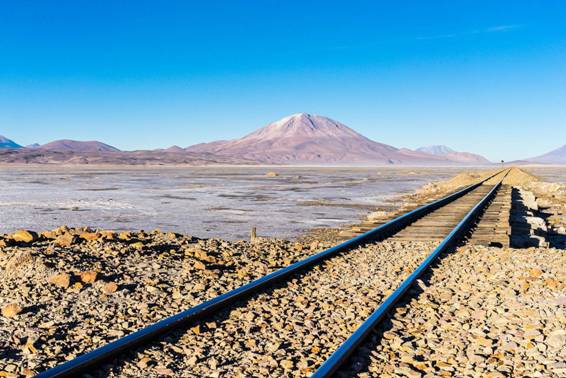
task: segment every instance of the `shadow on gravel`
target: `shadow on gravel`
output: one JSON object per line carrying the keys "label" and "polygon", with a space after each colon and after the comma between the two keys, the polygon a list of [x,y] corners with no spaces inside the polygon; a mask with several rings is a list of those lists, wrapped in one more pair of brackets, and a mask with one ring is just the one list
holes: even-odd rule
{"label": "shadow on gravel", "polygon": [[547,247],[562,249],[566,249],[566,235],[559,234],[552,231],[547,220],[552,214],[546,212],[544,208],[539,207],[534,196],[529,197],[529,193],[522,193],[518,188],[513,188],[512,193],[512,206],[510,219],[511,231],[510,241],[512,248]]}

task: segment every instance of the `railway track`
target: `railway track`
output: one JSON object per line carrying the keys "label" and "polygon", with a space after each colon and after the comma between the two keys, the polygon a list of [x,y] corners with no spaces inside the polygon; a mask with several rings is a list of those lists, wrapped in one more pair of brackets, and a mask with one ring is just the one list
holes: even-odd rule
{"label": "railway track", "polygon": [[[149,326],[42,373],[37,377],[56,377],[75,376],[106,365],[108,375],[120,375],[120,369],[130,366],[127,361],[136,355],[136,348],[143,346],[154,350],[170,348],[161,358],[172,360],[181,359],[174,365],[188,376],[198,376],[211,371],[221,366],[231,372],[246,375],[245,365],[257,363],[255,374],[268,374],[275,365],[283,373],[295,370],[318,377],[330,376],[344,363],[362,341],[437,257],[460,241],[483,210],[489,205],[495,211],[494,200],[508,171],[503,170],[487,179],[412,211],[339,245],[319,253],[206,302]],[[249,344],[235,348],[234,355],[222,360],[221,355],[230,347],[225,340],[230,338],[237,344],[250,335]],[[337,302],[328,303],[327,298],[331,290],[344,292]],[[265,359],[254,357],[263,353],[277,356]],[[302,335],[298,344],[291,339],[300,333]],[[316,337],[326,341],[326,345],[315,341]],[[285,353],[294,355],[294,360],[289,360]],[[410,252],[415,247],[421,252],[415,254]],[[501,221],[493,214],[487,214],[492,218]],[[142,370],[145,364],[136,363]],[[310,352],[302,353],[305,346]],[[263,344],[262,339],[272,340]]]}

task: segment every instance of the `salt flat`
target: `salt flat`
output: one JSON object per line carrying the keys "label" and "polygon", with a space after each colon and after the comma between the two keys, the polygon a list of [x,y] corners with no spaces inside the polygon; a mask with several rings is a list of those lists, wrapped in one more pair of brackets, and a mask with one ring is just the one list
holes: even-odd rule
{"label": "salt flat", "polygon": [[[0,193],[0,232],[7,233],[22,228],[37,230],[51,229],[61,225],[98,227],[108,229],[129,230],[158,228],[191,234],[200,237],[221,236],[228,239],[247,238],[251,227],[257,226],[259,234],[268,236],[295,237],[310,228],[334,226],[354,221],[371,209],[396,205],[396,197],[430,181],[445,179],[463,168],[410,169],[372,168],[212,167],[190,168],[127,168],[122,167],[98,168],[80,166],[76,167],[1,167],[0,180],[3,184]],[[279,177],[265,177],[268,171],[277,171]]]}
{"label": "salt flat", "polygon": [[[0,180],[3,184],[0,193],[0,232],[7,233],[20,228],[36,230],[52,229],[63,224],[76,227],[87,226],[119,230],[160,229],[191,234],[200,237],[220,236],[227,239],[247,238],[251,227],[256,226],[260,235],[292,238],[313,227],[331,227],[355,221],[371,209],[397,206],[399,195],[407,193],[428,182],[447,178],[466,168],[382,168],[232,167],[151,168],[127,167],[12,167],[0,167]],[[536,173],[558,181],[566,177],[564,170],[539,168]],[[265,177],[268,171],[277,171],[279,177]]]}

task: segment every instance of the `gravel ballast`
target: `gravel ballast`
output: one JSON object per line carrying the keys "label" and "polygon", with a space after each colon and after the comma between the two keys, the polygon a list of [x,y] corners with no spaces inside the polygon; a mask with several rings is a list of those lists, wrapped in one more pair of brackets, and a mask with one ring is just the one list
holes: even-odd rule
{"label": "gravel ballast", "polygon": [[146,376],[173,375],[186,377],[251,376],[309,376],[369,315],[416,267],[435,247],[437,243],[407,242],[389,242],[385,241],[344,253],[285,283],[268,292],[259,294],[239,306],[223,312],[185,331],[173,333],[163,340],[134,352],[101,374],[115,376]]}
{"label": "gravel ballast", "polygon": [[[278,240],[259,239],[253,243],[243,242],[229,242],[213,239],[201,240],[177,234],[156,232],[116,233],[62,228],[41,236],[34,236],[37,240],[27,244],[8,242],[13,245],[0,248],[0,267],[0,371],[9,376],[28,376],[100,346],[159,320],[205,301],[316,252],[328,246],[320,243],[305,244]],[[70,241],[71,245],[63,247],[59,246]]]}
{"label": "gravel ballast", "polygon": [[471,246],[462,248],[444,258],[439,265],[414,288],[412,299],[397,308],[393,316],[378,329],[345,371],[344,376],[350,376],[355,372],[361,377],[453,377],[566,377],[566,271],[566,254],[563,250],[535,248],[525,249],[503,249]]}

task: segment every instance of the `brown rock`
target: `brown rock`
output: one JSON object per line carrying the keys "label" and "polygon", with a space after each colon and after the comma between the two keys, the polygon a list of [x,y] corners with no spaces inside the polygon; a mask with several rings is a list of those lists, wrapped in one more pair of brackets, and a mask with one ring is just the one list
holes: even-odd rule
{"label": "brown rock", "polygon": [[167,232],[165,235],[166,238],[170,240],[174,240],[178,238],[181,235],[173,232]]}
{"label": "brown rock", "polygon": [[145,245],[141,242],[137,242],[132,244],[131,243],[131,247],[135,249],[140,251],[143,250],[144,246]]}
{"label": "brown rock", "polygon": [[544,281],[547,286],[552,289],[556,289],[560,287],[560,281],[557,280],[553,278],[548,278]]}
{"label": "brown rock", "polygon": [[114,240],[115,238],[115,233],[112,231],[100,231],[101,237],[106,240]]}
{"label": "brown rock", "polygon": [[55,239],[55,244],[61,247],[69,247],[74,244],[75,244],[77,240],[76,236],[71,234],[72,233],[66,233],[59,236]]}
{"label": "brown rock", "polygon": [[197,260],[195,260],[194,263],[194,267],[199,270],[206,270],[206,268],[205,264]]}
{"label": "brown rock", "polygon": [[148,365],[152,360],[148,357],[144,357],[138,361],[136,365],[141,368],[146,368]]}
{"label": "brown rock", "polygon": [[52,284],[62,288],[68,288],[70,285],[71,278],[69,274],[63,273],[62,273],[51,276],[48,281]]}
{"label": "brown rock", "polygon": [[79,238],[80,238],[87,241],[92,241],[97,240],[101,238],[101,234],[97,232],[86,232],[79,234]]}
{"label": "brown rock", "polygon": [[539,278],[543,273],[542,269],[534,268],[529,271],[529,276],[533,278]]}
{"label": "brown rock", "polygon": [[175,374],[172,370],[166,367],[162,366],[156,366],[155,368],[155,372],[160,376],[174,376]]}
{"label": "brown rock", "polygon": [[31,262],[33,258],[30,251],[20,251],[22,252],[17,252],[14,256],[9,259],[6,265],[6,271],[12,271],[17,268],[21,266]]}
{"label": "brown rock", "polygon": [[202,261],[213,263],[215,262],[215,258],[207,254],[207,252],[199,248],[196,248],[193,253],[193,255],[197,258]]}
{"label": "brown rock", "polygon": [[71,291],[79,293],[82,288],[83,288],[83,284],[79,282],[75,282],[71,287]]}
{"label": "brown rock", "polygon": [[20,313],[21,313],[22,309],[19,305],[12,303],[6,305],[2,307],[2,316],[6,317],[7,318],[12,318]]}
{"label": "brown rock", "polygon": [[286,370],[290,370],[294,368],[294,364],[293,361],[289,360],[282,360],[280,363],[281,367],[282,367]]}
{"label": "brown rock", "polygon": [[11,235],[11,239],[12,239],[17,242],[31,243],[37,240],[38,236],[36,232],[25,230],[19,230],[17,231]]}
{"label": "brown rock", "polygon": [[94,271],[85,271],[81,273],[80,272],[81,281],[84,283],[93,283],[96,281],[98,272]]}
{"label": "brown rock", "polygon": [[109,282],[104,285],[102,289],[105,294],[110,294],[114,293],[118,290],[118,286],[117,284],[113,282]]}
{"label": "brown rock", "polygon": [[121,240],[128,241],[132,239],[132,233],[127,231],[126,231],[119,233],[118,238]]}
{"label": "brown rock", "polygon": [[41,237],[42,237],[46,239],[54,239],[57,237],[57,233],[56,230],[52,230],[54,231],[44,231],[40,233]]}
{"label": "brown rock", "polygon": [[201,332],[200,325],[197,325],[191,328],[192,333],[193,331],[196,334],[200,334]]}

